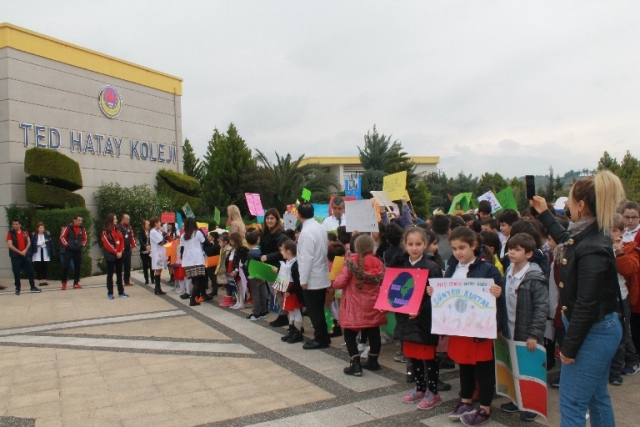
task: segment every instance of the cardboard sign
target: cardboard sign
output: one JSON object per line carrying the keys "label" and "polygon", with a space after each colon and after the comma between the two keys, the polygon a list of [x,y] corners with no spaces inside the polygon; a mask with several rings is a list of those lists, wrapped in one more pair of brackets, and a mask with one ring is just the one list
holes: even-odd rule
{"label": "cardboard sign", "polygon": [[358,201],[345,201],[345,215],[349,220],[346,225],[346,231],[349,232],[355,231],[364,232],[379,232],[376,208],[371,200],[362,200]]}
{"label": "cardboard sign", "polygon": [[512,187],[507,187],[507,188],[497,193],[496,196],[503,210],[504,209],[512,209],[517,211],[517,204],[514,197]]}
{"label": "cardboard sign", "polygon": [[340,273],[345,262],[345,257],[341,256],[335,256],[329,276],[330,281],[331,280],[335,280],[338,276]]}
{"label": "cardboard sign", "polygon": [[450,208],[448,214],[452,215],[458,210],[468,211],[470,207],[469,202],[473,194],[469,192],[467,193],[461,193],[455,196],[453,200]]}
{"label": "cardboard sign", "polygon": [[311,195],[311,191],[305,188],[304,187],[302,191],[301,198],[305,201],[310,201]]}
{"label": "cardboard sign", "polygon": [[255,193],[245,193],[247,204],[251,215],[258,217],[264,215],[264,211],[261,200],[260,195]]}
{"label": "cardboard sign", "polygon": [[286,212],[284,215],[284,226],[285,230],[294,229],[295,229],[297,221],[297,215],[294,213]]}
{"label": "cardboard sign", "polygon": [[536,348],[532,353],[527,348],[525,342],[509,340],[500,335],[494,343],[496,370],[496,378],[497,394],[507,397],[522,411],[533,412],[546,418],[548,414],[547,401],[548,396],[546,362],[546,349],[538,344]]}
{"label": "cardboard sign", "polygon": [[216,256],[211,256],[206,258],[205,263],[205,268],[207,268],[216,267],[218,264],[220,259],[220,255],[214,255]]}
{"label": "cardboard sign", "polygon": [[428,270],[420,269],[411,269],[387,268],[384,279],[374,308],[380,310],[408,314],[418,314],[424,293],[426,289],[428,274]]}
{"label": "cardboard sign", "polygon": [[277,273],[273,272],[271,265],[255,260],[251,260],[248,267],[249,271],[249,276],[265,280],[269,282],[274,282],[277,278]]}
{"label": "cardboard sign", "polygon": [[382,191],[371,191],[370,193],[372,194],[373,198],[377,201],[380,206],[384,206],[391,210],[394,204],[389,197],[386,192]]}
{"label": "cardboard sign", "polygon": [[388,175],[383,178],[383,189],[388,195],[391,200],[400,200],[403,196],[407,195],[406,185],[407,179],[407,171],[403,171],[394,174]]}
{"label": "cardboard sign", "polygon": [[495,339],[497,335],[496,304],[496,298],[488,291],[495,282],[491,279],[477,279],[466,278],[462,279],[429,279],[429,285],[434,289],[431,297],[432,313],[432,333],[440,335],[453,335],[480,338]]}
{"label": "cardboard sign", "polygon": [[493,214],[502,209],[500,202],[498,200],[492,191],[488,191],[482,195],[477,198],[478,201],[481,201],[486,200],[490,202],[492,210],[491,213]]}
{"label": "cardboard sign", "polygon": [[362,199],[361,187],[362,189],[362,177],[357,177],[359,178],[345,180],[345,196],[356,197],[357,201]]}
{"label": "cardboard sign", "polygon": [[175,223],[176,221],[176,214],[173,212],[162,212],[161,215],[161,222],[164,223]]}
{"label": "cardboard sign", "polygon": [[220,224],[220,211],[216,206],[214,209],[214,221],[216,222],[216,226],[219,226]]}
{"label": "cardboard sign", "polygon": [[195,214],[194,213],[190,207],[189,203],[185,203],[185,204],[182,208],[182,210],[188,218],[195,218]]}

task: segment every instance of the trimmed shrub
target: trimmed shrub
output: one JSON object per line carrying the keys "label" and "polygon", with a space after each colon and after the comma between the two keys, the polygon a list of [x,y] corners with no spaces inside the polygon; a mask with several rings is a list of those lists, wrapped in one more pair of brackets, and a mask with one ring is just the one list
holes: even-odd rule
{"label": "trimmed shrub", "polygon": [[167,197],[171,200],[171,210],[180,212],[185,203],[189,203],[190,207],[196,215],[201,214],[202,208],[202,199],[199,197],[193,197],[175,190],[162,179],[158,179],[158,183],[156,188],[158,193]]}
{"label": "trimmed shrub", "polygon": [[35,178],[31,176],[26,178],[26,196],[27,202],[49,208],[81,207],[85,207],[85,201],[83,197],[64,188],[44,184],[38,182],[39,178]]}
{"label": "trimmed shrub", "polygon": [[23,227],[29,230],[34,230],[36,222],[35,220],[37,211],[34,206],[19,206],[15,203],[4,207],[5,211],[7,226],[11,228],[11,223],[13,219],[19,219]]}
{"label": "trimmed shrub", "polygon": [[157,182],[164,181],[174,190],[192,197],[200,197],[202,193],[202,190],[200,182],[194,178],[185,174],[178,173],[174,171],[165,169],[161,169],[157,174]]}
{"label": "trimmed shrub", "polygon": [[55,150],[34,147],[25,151],[24,168],[25,173],[42,179],[46,179],[50,185],[73,191],[83,188],[83,183],[82,176],[79,164],[71,158]]}

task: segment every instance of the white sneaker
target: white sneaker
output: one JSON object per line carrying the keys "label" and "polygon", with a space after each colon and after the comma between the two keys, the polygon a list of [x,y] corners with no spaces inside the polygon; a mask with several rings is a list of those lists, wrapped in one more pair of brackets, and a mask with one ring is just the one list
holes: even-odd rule
{"label": "white sneaker", "polygon": [[364,352],[367,347],[368,346],[364,343],[359,343],[357,347],[359,352]]}
{"label": "white sneaker", "polygon": [[392,342],[393,342],[393,338],[387,334],[385,332],[381,337],[381,344],[384,345],[388,344]]}
{"label": "white sneaker", "polygon": [[368,352],[370,351],[370,347],[368,345],[361,354],[360,357],[362,359],[368,359]]}

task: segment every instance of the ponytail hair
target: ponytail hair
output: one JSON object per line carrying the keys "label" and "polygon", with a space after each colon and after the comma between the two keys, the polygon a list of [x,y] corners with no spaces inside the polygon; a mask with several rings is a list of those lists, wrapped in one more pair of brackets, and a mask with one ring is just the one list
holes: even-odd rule
{"label": "ponytail hair", "polygon": [[596,217],[598,224],[600,230],[608,235],[614,223],[614,215],[617,209],[625,197],[623,185],[618,177],[609,171],[602,171],[597,173],[594,177],[583,178],[574,184],[570,192],[570,197],[574,202],[584,201],[591,213]]}
{"label": "ponytail hair", "polygon": [[488,246],[484,244],[484,240],[481,235],[476,233],[476,240],[478,243],[478,250],[485,260],[493,265],[495,265],[495,259],[493,254]]}

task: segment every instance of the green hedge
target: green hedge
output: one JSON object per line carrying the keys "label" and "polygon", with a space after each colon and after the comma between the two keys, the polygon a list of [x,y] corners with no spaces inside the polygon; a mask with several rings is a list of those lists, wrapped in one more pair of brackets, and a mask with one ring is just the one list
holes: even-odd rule
{"label": "green hedge", "polygon": [[188,203],[196,215],[201,214],[202,208],[202,199],[199,197],[193,197],[175,190],[163,180],[159,179],[156,187],[158,194],[166,196],[171,199],[173,211],[181,211],[181,210],[185,203]]}
{"label": "green hedge", "polygon": [[35,228],[37,211],[35,207],[31,205],[27,206],[19,206],[15,203],[5,207],[5,213],[7,225],[11,228],[11,223],[14,218],[20,220],[22,226],[30,230],[34,230]]}
{"label": "green hedge", "polygon": [[26,178],[26,198],[27,202],[49,208],[82,207],[86,206],[84,198],[80,195],[72,192],[64,188],[43,184],[38,182],[39,178],[31,176]]}
{"label": "green hedge", "polygon": [[157,178],[158,182],[163,181],[167,184],[174,190],[177,192],[185,194],[192,197],[200,197],[202,193],[202,190],[200,182],[194,178],[185,174],[178,173],[174,171],[165,169],[161,169],[157,174]]}
{"label": "green hedge", "polygon": [[47,179],[51,185],[73,191],[83,188],[83,183],[81,171],[78,162],[63,154],[55,150],[34,147],[25,151],[24,170],[28,175]]}

